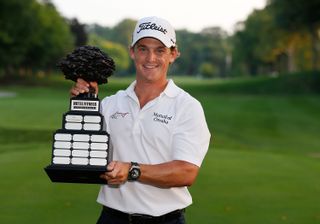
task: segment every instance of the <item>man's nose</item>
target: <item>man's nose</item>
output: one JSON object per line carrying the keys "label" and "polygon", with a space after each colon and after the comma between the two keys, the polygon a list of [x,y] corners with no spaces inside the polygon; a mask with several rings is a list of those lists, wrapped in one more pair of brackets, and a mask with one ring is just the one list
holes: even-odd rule
{"label": "man's nose", "polygon": [[156,57],[156,54],[154,52],[150,51],[149,51],[147,56],[147,60],[150,62],[151,62],[155,61]]}

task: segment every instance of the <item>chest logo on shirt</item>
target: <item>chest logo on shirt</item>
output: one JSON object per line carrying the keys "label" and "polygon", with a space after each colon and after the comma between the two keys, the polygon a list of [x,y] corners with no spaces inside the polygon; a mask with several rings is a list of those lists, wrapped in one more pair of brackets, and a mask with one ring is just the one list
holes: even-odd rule
{"label": "chest logo on shirt", "polygon": [[112,119],[117,119],[121,117],[121,118],[125,118],[129,113],[130,112],[126,112],[122,113],[124,112],[117,112],[119,111],[116,112],[110,116]]}
{"label": "chest logo on shirt", "polygon": [[172,115],[162,114],[155,112],[153,114],[153,121],[157,122],[161,122],[162,123],[167,124],[171,121],[173,116]]}

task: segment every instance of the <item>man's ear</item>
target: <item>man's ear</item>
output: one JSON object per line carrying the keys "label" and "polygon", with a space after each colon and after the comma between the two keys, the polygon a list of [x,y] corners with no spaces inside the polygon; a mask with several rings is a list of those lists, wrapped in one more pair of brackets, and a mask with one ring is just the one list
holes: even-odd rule
{"label": "man's ear", "polygon": [[130,47],[129,49],[129,53],[132,60],[134,60],[134,47]]}
{"label": "man's ear", "polygon": [[176,47],[172,49],[171,50],[171,55],[170,64],[171,64],[180,56],[180,52],[179,52],[177,47]]}

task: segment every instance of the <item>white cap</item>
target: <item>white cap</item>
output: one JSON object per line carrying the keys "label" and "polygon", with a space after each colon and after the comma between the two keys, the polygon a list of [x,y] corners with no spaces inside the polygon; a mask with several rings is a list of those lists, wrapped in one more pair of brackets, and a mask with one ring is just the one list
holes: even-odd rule
{"label": "white cap", "polygon": [[132,36],[132,41],[131,46],[134,46],[135,43],[141,39],[146,37],[150,37],[155,38],[162,42],[168,48],[176,46],[176,38],[175,31],[169,22],[161,18],[157,17],[146,17],[139,20],[136,25]]}

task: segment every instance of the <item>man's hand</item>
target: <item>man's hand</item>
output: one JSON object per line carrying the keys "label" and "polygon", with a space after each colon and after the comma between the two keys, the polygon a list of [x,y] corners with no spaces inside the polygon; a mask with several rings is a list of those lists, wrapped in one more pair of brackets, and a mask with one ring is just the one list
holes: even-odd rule
{"label": "man's hand", "polygon": [[98,86],[97,82],[87,82],[84,80],[80,78],[78,78],[76,83],[75,84],[71,89],[70,91],[70,95],[73,97],[78,96],[80,94],[84,93],[89,92],[89,88],[90,86],[94,88],[95,89],[95,93],[98,94]]}
{"label": "man's hand", "polygon": [[108,164],[107,169],[108,171],[101,175],[100,174],[100,178],[107,180],[109,185],[117,185],[125,183],[127,180],[128,175],[130,167],[130,163],[126,163],[117,161],[113,161]]}

